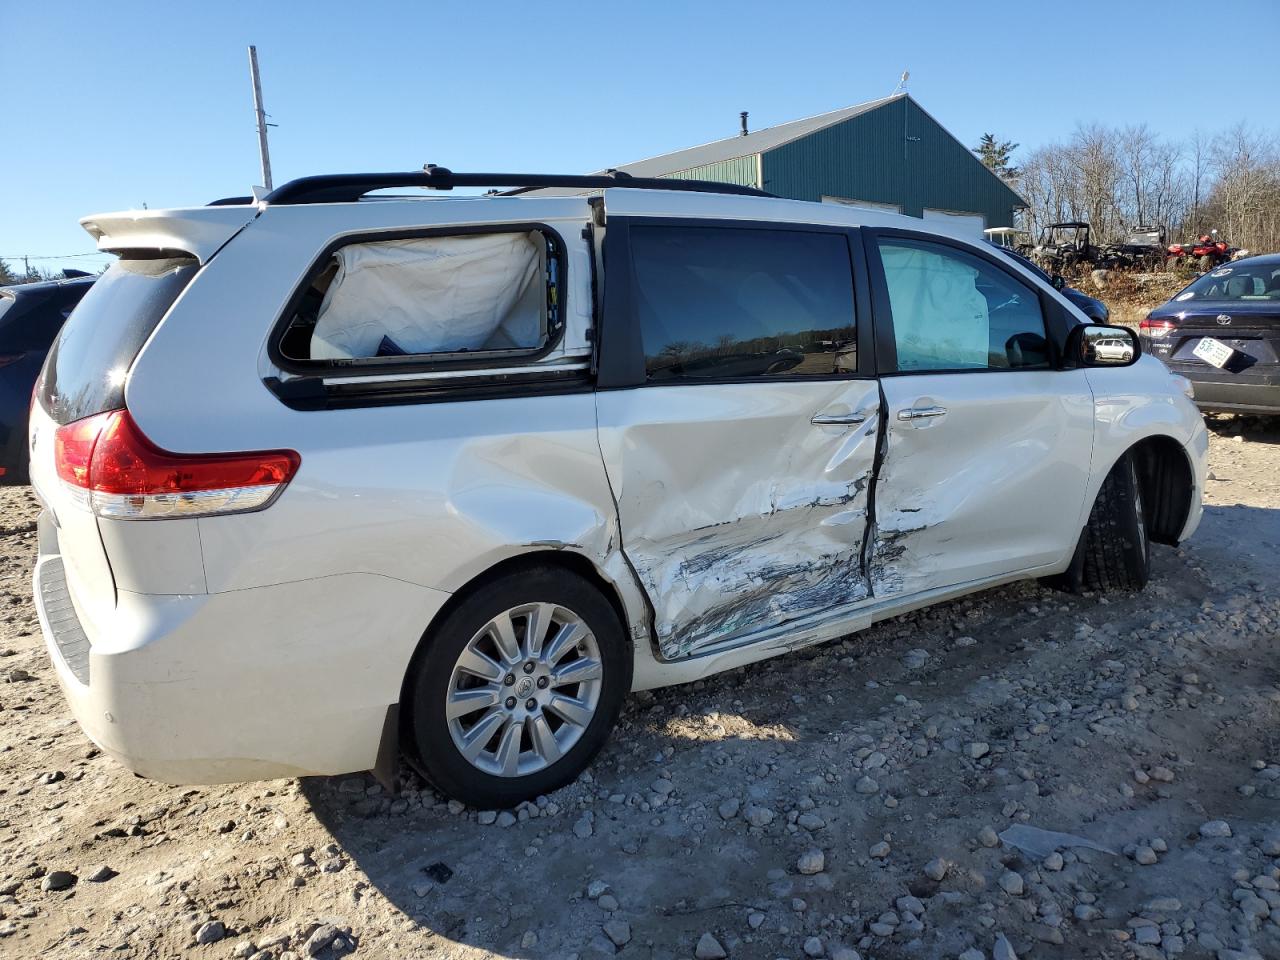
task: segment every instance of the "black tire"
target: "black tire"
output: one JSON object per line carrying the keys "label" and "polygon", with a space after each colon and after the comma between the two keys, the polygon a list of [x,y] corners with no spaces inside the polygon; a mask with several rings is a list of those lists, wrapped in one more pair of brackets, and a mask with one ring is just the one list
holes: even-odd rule
{"label": "black tire", "polygon": [[1146,528],[1145,513],[1135,459],[1132,454],[1126,454],[1112,469],[1103,482],[1068,568],[1064,573],[1045,579],[1048,585],[1071,592],[1092,591],[1140,591],[1149,581],[1150,560],[1150,544]]}
{"label": "black tire", "polygon": [[[612,604],[589,581],[566,569],[542,565],[506,573],[476,589],[452,610],[426,639],[407,680],[403,699],[401,736],[407,761],[442,792],[465,803],[484,809],[507,808],[559,788],[576,779],[606,742],[632,681],[632,653],[627,635]],[[601,688],[595,712],[575,744],[545,768],[523,776],[500,776],[480,770],[464,757],[451,735],[445,709],[455,666],[474,636],[495,617],[519,605],[541,602],[563,606],[578,616],[595,637],[602,666]]]}

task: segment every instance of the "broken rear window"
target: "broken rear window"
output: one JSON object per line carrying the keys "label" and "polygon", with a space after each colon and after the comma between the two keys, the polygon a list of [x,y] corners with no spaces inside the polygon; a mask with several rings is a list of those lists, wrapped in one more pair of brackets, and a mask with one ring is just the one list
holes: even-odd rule
{"label": "broken rear window", "polygon": [[288,360],[348,364],[391,360],[523,357],[540,352],[559,333],[559,260],[552,240],[540,230],[419,237],[351,243],[338,248],[311,279],[281,341],[280,351]]}

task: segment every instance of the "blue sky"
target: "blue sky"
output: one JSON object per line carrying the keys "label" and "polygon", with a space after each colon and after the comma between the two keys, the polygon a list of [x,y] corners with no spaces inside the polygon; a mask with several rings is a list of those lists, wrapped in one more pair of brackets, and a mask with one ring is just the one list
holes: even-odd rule
{"label": "blue sky", "polygon": [[[1068,136],[1077,122],[1144,123],[1173,138],[1247,121],[1276,130],[1280,57],[1248,46],[1280,28],[1280,1],[1254,0],[1207,6],[1201,2],[905,2],[567,3],[349,2],[166,4],[59,2],[56,7],[9,1],[0,12],[0,79],[9,109],[0,157],[0,258],[92,252],[77,218],[112,209],[189,205],[246,192],[259,177],[245,46],[256,43],[261,61],[276,183],[312,173],[412,169],[430,160],[456,169],[584,172],[735,134],[741,109],[756,128],[887,95],[907,68],[911,94],[968,145],[988,130],[1029,147]],[[36,262],[45,269],[99,263],[89,259]]]}

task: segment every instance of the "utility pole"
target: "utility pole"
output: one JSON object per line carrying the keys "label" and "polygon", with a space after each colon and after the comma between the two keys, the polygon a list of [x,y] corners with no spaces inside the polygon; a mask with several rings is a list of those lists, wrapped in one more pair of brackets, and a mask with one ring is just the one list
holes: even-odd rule
{"label": "utility pole", "polygon": [[256,46],[250,45],[248,49],[258,138],[263,182],[264,187],[268,192],[273,189],[272,177],[267,136],[266,114],[263,108],[261,86]]}

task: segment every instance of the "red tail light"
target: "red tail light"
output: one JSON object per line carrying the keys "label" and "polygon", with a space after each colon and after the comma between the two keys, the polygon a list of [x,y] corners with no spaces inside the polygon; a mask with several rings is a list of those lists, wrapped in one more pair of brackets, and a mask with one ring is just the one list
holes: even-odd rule
{"label": "red tail light", "polygon": [[100,516],[133,519],[142,519],[236,513],[259,509],[269,504],[285,487],[301,463],[297,452],[284,450],[228,454],[175,454],[160,449],[143,435],[125,409],[103,413],[59,427],[55,435],[55,459],[58,476],[67,484],[83,492],[89,506]]}
{"label": "red tail light", "polygon": [[1173,332],[1176,328],[1176,324],[1171,321],[1165,320],[1159,320],[1143,319],[1139,325],[1140,333],[1152,338],[1162,338]]}

